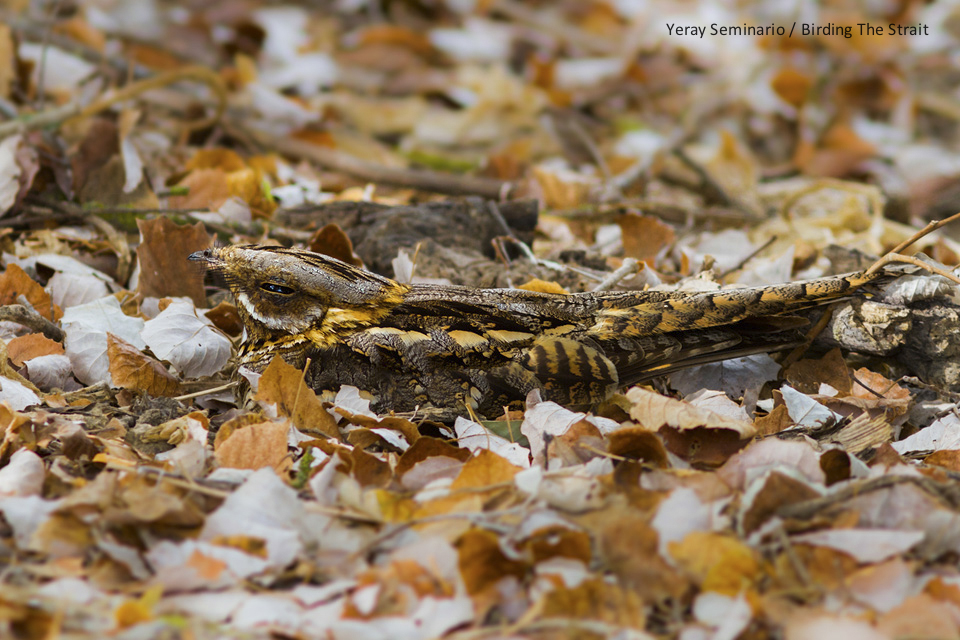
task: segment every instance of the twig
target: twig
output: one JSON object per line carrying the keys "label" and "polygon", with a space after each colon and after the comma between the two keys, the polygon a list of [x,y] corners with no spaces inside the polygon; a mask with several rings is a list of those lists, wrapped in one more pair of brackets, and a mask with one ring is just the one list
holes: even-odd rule
{"label": "twig", "polygon": [[513,187],[512,183],[486,178],[438,172],[429,170],[389,167],[368,162],[334,149],[287,137],[269,138],[264,134],[247,131],[257,142],[282,154],[310,160],[330,170],[341,172],[362,180],[374,183],[413,188],[451,195],[478,195],[490,199],[497,199],[508,196]]}
{"label": "twig", "polygon": [[946,278],[955,283],[960,284],[960,277],[951,272],[925,262],[915,257],[896,253],[888,253],[876,261],[864,274],[868,276],[871,275],[888,264],[899,263],[903,263],[912,264],[926,271]]}
{"label": "twig", "polygon": [[807,333],[804,337],[804,342],[795,348],[780,361],[781,368],[785,370],[792,364],[800,359],[810,346],[815,338],[826,328],[833,314],[834,305],[828,306],[817,322]]}
{"label": "twig", "polygon": [[238,385],[237,380],[229,383],[215,387],[209,388],[172,398],[174,400],[181,401],[212,394],[227,390]]}
{"label": "twig", "polygon": [[62,342],[65,336],[64,332],[57,326],[49,320],[40,315],[37,311],[30,309],[23,305],[17,304],[0,306],[0,321],[5,321],[14,322],[29,328],[36,332],[42,333],[45,337],[58,342]]}
{"label": "twig", "polygon": [[893,262],[909,262],[922,268],[960,283],[957,277],[940,269],[922,262],[915,258],[911,259],[907,256],[902,256],[901,252],[930,233],[960,218],[959,212],[945,219],[931,221],[922,229],[896,246],[879,259],[865,271],[865,275],[871,275],[884,266]]}
{"label": "twig", "polygon": [[592,292],[597,292],[608,291],[617,285],[620,281],[629,276],[636,274],[639,270],[639,264],[637,260],[633,258],[628,257],[623,260],[622,265],[608,275],[597,285],[593,288]]}
{"label": "twig", "polygon": [[487,200],[487,209],[493,218],[497,221],[505,235],[517,242],[521,242],[517,237],[505,219],[497,203],[492,200]]}
{"label": "twig", "polygon": [[777,240],[777,236],[774,235],[766,241],[766,242],[740,261],[737,264],[726,270],[717,276],[717,280],[722,280],[731,273],[740,269],[747,263],[754,258],[771,245]]}

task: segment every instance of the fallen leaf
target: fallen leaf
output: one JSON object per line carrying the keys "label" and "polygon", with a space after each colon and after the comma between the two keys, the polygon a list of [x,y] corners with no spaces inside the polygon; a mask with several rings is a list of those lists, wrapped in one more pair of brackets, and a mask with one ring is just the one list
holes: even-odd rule
{"label": "fallen leaf", "polygon": [[182,296],[191,298],[197,307],[206,307],[206,299],[202,270],[186,259],[191,253],[209,247],[212,241],[201,222],[194,225],[178,225],[166,217],[162,216],[153,220],[136,219],[141,235],[141,242],[137,251],[140,264],[138,292],[145,297],[152,296],[157,298]]}
{"label": "fallen leaf", "polygon": [[255,470],[265,467],[271,467],[280,475],[293,465],[288,452],[288,439],[289,427],[288,423],[262,422],[237,430],[217,447],[215,456],[219,464],[224,467]]}
{"label": "fallen leaf", "polygon": [[304,380],[303,372],[287,364],[281,357],[276,356],[260,377],[256,400],[276,405],[279,415],[290,417],[295,427],[301,431],[339,439],[340,435],[335,420],[324,408],[313,390],[309,388]]}
{"label": "fallen leaf", "polygon": [[14,338],[7,345],[7,355],[16,367],[23,366],[24,362],[33,358],[49,355],[61,355],[65,353],[63,345],[38,333],[34,333]]}
{"label": "fallen leaf", "polygon": [[48,293],[20,267],[11,262],[0,276],[0,305],[22,304],[20,296],[36,311],[46,319],[55,321],[61,319],[62,313],[61,309],[54,305]]}
{"label": "fallen leaf", "polygon": [[354,252],[352,243],[349,238],[337,224],[331,222],[315,232],[308,241],[308,249],[314,252],[327,255],[357,267],[363,267],[363,262]]}
{"label": "fallen leaf", "polygon": [[624,251],[624,255],[644,262],[652,267],[657,256],[675,241],[676,236],[673,228],[653,216],[630,213],[617,218],[617,223],[620,227]]}
{"label": "fallen leaf", "polygon": [[179,381],[169,373],[163,365],[154,359],[147,356],[134,346],[111,333],[107,333],[107,352],[109,360],[109,370],[114,386],[147,393],[153,396],[174,396],[180,393]]}
{"label": "fallen leaf", "polygon": [[145,323],[141,336],[153,353],[160,359],[170,362],[184,377],[193,378],[212,375],[218,372],[226,365],[232,354],[232,343],[228,338],[214,328],[213,324],[203,316],[198,314],[193,303],[188,301],[174,301],[155,317]]}

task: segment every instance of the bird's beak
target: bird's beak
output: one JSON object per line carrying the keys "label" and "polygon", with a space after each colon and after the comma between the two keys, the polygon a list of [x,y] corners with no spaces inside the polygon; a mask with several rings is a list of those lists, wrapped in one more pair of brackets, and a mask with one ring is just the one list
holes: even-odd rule
{"label": "bird's beak", "polygon": [[216,256],[213,249],[207,249],[199,251],[193,253],[188,256],[189,261],[204,262],[211,266],[215,267],[222,264],[222,260]]}

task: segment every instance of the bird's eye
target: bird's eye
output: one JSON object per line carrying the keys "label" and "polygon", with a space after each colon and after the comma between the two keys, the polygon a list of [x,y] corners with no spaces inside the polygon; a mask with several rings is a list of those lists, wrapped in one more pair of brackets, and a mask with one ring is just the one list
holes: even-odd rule
{"label": "bird's eye", "polygon": [[295,293],[294,289],[283,285],[272,282],[265,282],[261,284],[261,289],[272,293],[284,295],[289,295]]}

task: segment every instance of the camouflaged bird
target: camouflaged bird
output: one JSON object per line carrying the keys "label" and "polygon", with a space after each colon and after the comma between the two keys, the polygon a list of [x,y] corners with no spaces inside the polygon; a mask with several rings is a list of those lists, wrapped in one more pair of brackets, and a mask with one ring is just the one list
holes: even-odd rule
{"label": "camouflaged bird", "polygon": [[529,391],[539,389],[545,398],[579,410],[593,406],[621,388],[686,367],[745,355],[786,349],[802,343],[806,320],[789,314],[845,296],[883,276],[881,272],[863,272],[796,283],[700,293],[644,291],[561,294],[426,284],[403,284],[317,253],[272,246],[215,247],[189,256],[222,274],[235,298],[246,333],[239,352],[239,363],[259,373],[279,354],[292,366],[306,369],[306,381],[315,391],[336,390],[345,383],[372,393],[375,412],[426,410],[450,416],[470,408],[484,416],[500,416],[504,407],[521,405]]}

